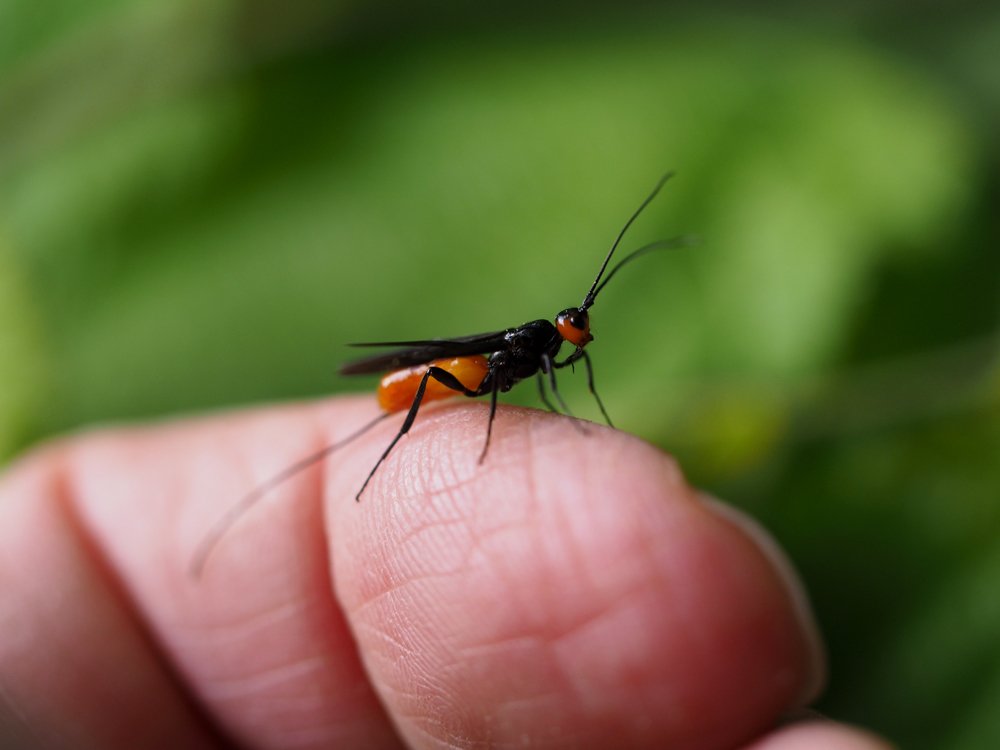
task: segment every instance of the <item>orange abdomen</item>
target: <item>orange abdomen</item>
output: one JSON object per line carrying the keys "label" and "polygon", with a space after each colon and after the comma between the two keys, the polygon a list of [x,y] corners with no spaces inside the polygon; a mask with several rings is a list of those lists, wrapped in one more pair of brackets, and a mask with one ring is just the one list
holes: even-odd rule
{"label": "orange abdomen", "polygon": [[[430,366],[438,367],[454,375],[466,388],[473,390],[479,387],[488,372],[487,357],[480,355],[439,359],[426,364],[398,370],[385,375],[380,382],[377,393],[378,405],[385,411],[390,413],[409,409],[413,401],[421,379]],[[425,390],[423,402],[442,399],[461,394],[430,377]]]}

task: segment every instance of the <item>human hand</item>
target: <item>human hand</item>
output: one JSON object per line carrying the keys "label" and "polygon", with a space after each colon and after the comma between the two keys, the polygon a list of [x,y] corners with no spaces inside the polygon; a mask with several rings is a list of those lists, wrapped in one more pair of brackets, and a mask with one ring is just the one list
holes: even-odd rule
{"label": "human hand", "polygon": [[566,418],[508,407],[500,411],[487,461],[477,466],[485,424],[485,405],[455,402],[428,407],[373,480],[359,505],[353,495],[398,426],[390,419],[319,465],[274,489],[224,536],[200,578],[190,575],[192,555],[212,525],[249,490],[296,460],[351,433],[374,413],[369,398],[348,398],[136,428],[115,429],[63,440],[23,458],[0,480],[0,746],[72,748],[569,747],[815,749],[861,750],[887,747],[864,733],[830,723],[774,727],[814,698],[822,680],[822,654],[805,600],[776,547],[744,517],[696,494],[665,455],[629,435],[595,426],[582,436]]}

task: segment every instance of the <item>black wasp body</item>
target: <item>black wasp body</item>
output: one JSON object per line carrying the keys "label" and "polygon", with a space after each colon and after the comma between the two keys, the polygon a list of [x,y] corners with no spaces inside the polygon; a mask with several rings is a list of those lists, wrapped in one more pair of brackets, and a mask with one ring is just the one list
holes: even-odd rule
{"label": "black wasp body", "polygon": [[506,347],[489,355],[489,371],[485,381],[496,380],[499,392],[507,392],[520,381],[536,375],[539,371],[547,374],[563,342],[555,326],[547,320],[539,319],[505,331],[503,336]]}

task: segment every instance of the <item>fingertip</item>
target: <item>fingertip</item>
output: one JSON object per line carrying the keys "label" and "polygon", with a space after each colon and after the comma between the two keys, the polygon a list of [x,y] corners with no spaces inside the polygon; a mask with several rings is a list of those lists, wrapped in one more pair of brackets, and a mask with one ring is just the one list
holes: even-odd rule
{"label": "fingertip", "polygon": [[[811,680],[810,646],[787,589],[768,558],[742,530],[707,507],[687,485],[673,459],[626,434],[595,426],[584,437],[564,418],[528,410],[502,409],[485,466],[475,464],[485,425],[485,408],[464,405],[441,408],[417,424],[372,482],[361,513],[349,513],[332,502],[334,581],[373,681],[406,736],[414,739],[432,726],[474,738],[498,737],[498,725],[511,736],[538,736],[556,726],[584,747],[619,741],[635,747],[669,744],[693,748],[731,745],[764,729],[797,703]],[[333,477],[331,498],[345,493],[337,484],[353,477]]]}
{"label": "fingertip", "polygon": [[801,686],[801,691],[789,708],[795,709],[807,706],[819,696],[826,679],[826,658],[821,635],[805,587],[788,557],[769,532],[755,519],[733,506],[724,503],[709,495],[702,494],[701,498],[708,508],[725,520],[733,524],[754,543],[771,566],[778,581],[783,585],[791,608],[807,648],[807,666]]}

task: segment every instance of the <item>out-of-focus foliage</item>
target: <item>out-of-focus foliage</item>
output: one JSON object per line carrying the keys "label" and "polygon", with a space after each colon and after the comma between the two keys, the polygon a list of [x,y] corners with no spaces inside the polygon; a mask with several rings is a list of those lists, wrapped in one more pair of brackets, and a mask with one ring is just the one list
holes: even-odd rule
{"label": "out-of-focus foliage", "polygon": [[40,400],[46,389],[47,369],[45,365],[44,347],[36,310],[15,263],[11,262],[4,246],[0,245],[0,385],[0,451],[7,451],[32,428],[40,408]]}
{"label": "out-of-focus foliage", "polygon": [[[905,5],[845,9],[833,4],[779,19],[740,15],[700,5],[682,11],[584,8],[569,18],[512,10],[502,19],[444,3],[429,17],[385,5],[106,1],[86,4],[9,2],[0,7],[0,454],[75,425],[364,387],[333,378],[346,341],[456,335],[518,324],[579,302],[620,225],[666,168],[679,173],[633,229],[625,246],[690,231],[700,245],[644,259],[617,277],[594,306],[595,358],[602,396],[619,425],[677,452],[694,480],[761,517],[791,552],[811,591],[831,650],[832,678],[822,709],[881,731],[911,747],[979,748],[1000,745],[1000,541],[1000,442],[998,145],[1000,16],[955,9],[946,20]],[[589,415],[585,387],[566,381],[567,396]]]}

